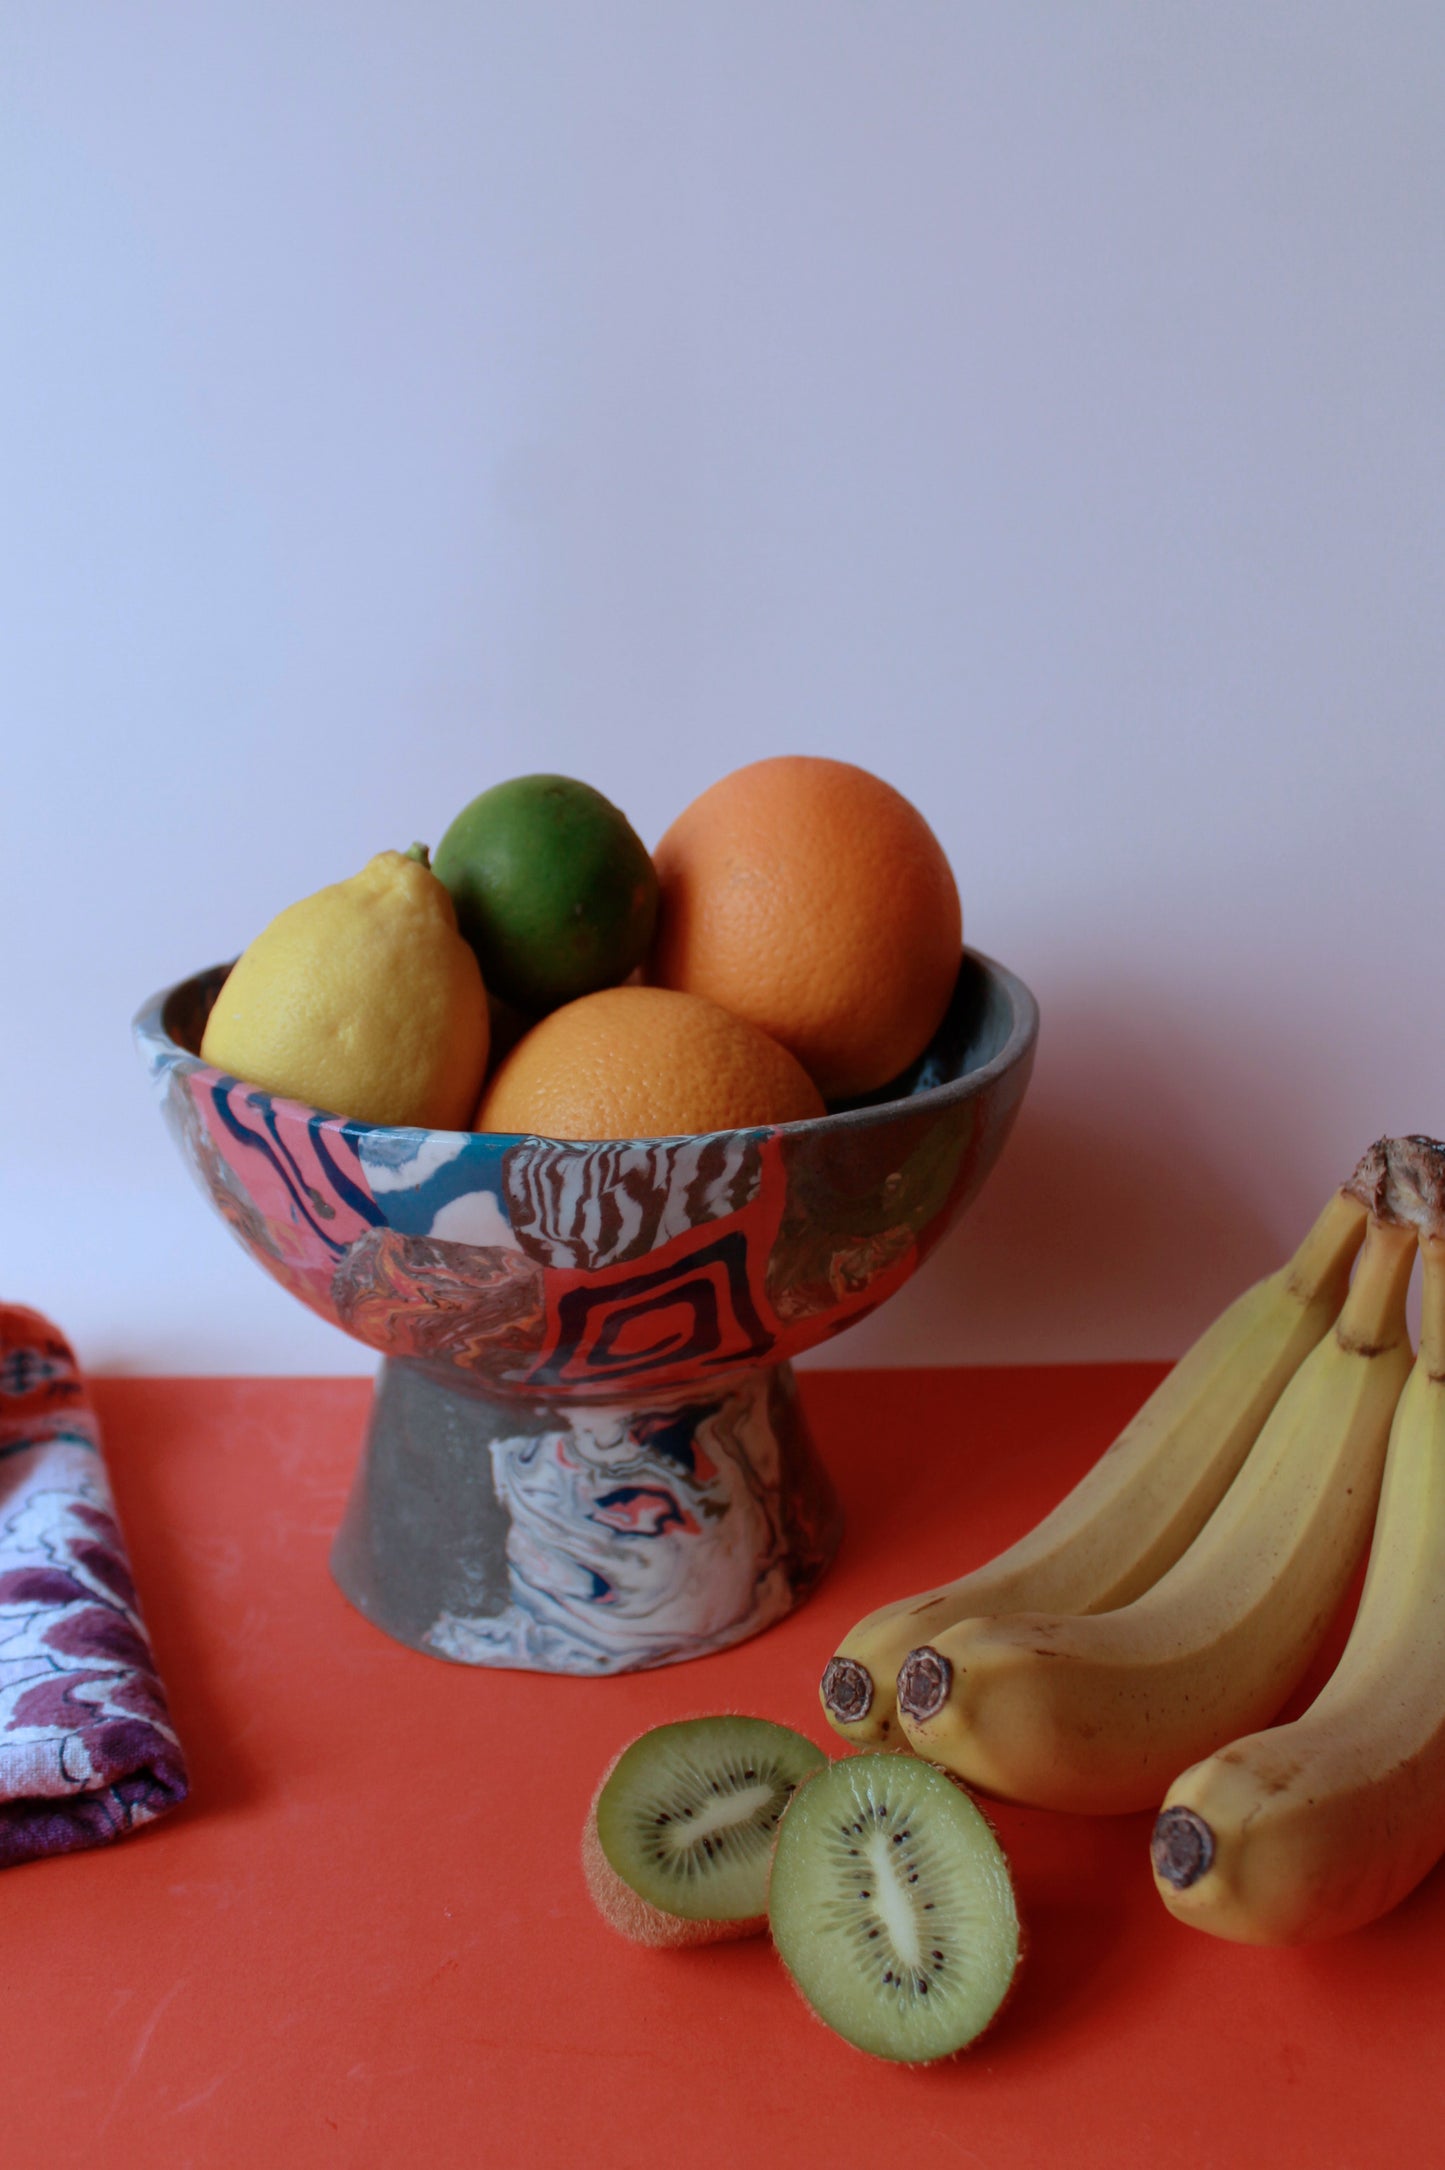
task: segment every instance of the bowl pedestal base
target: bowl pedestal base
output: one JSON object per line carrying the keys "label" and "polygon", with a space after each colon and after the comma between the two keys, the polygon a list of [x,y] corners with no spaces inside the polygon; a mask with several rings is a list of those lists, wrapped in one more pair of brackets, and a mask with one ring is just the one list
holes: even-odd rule
{"label": "bowl pedestal base", "polygon": [[600,1675],[677,1662],[743,1641],[783,1616],[810,1592],[834,1556],[842,1525],[835,1491],[808,1435],[789,1364],[736,1372],[663,1395],[604,1402],[491,1395],[456,1367],[403,1358],[383,1362],[360,1464],[330,1563],[342,1592],[374,1624],[411,1647],[458,1662],[582,1675]]}

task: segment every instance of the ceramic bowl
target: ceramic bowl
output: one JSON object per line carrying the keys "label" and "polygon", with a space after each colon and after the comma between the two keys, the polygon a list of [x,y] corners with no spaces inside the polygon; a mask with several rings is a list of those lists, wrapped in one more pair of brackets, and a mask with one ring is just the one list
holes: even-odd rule
{"label": "ceramic bowl", "polygon": [[1035,1000],[1013,973],[967,950],[948,1011],[925,1055],[885,1091],[807,1122],[670,1139],[580,1143],[369,1125],[262,1092],[200,1060],[204,1019],[229,966],[209,969],[152,998],[134,1024],[172,1132],[198,1181],[243,1247],[303,1303],[385,1357],[360,1472],[332,1562],[344,1590],[374,1620],[413,1645],[468,1662],[599,1672],[675,1660],[755,1633],[811,1589],[837,1544],[837,1505],[799,1416],[788,1360],[869,1313],[901,1286],[978,1191],[1003,1147],[1030,1075],[1038,1024]]}

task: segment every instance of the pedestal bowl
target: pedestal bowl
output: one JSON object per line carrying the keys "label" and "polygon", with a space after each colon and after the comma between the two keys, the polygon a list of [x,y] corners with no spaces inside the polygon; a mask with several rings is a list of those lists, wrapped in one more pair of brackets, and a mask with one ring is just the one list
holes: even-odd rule
{"label": "pedestal bowl", "polygon": [[740,1641],[778,1619],[810,1591],[834,1554],[841,1528],[835,1493],[801,1418],[789,1360],[868,1314],[900,1287],[978,1191],[1001,1151],[1029,1079],[1039,1019],[1028,988],[997,963],[966,950],[950,1007],[926,1054],[885,1091],[809,1122],[696,1136],[588,1144],[369,1125],[268,1094],[201,1061],[198,1051],[209,1008],[229,966],[204,971],[151,999],[134,1023],[170,1128],[199,1184],[247,1252],[306,1305],[383,1356],[363,1452],[331,1562],[342,1592],[379,1627],[416,1648],[460,1662],[595,1675],[678,1661]]}

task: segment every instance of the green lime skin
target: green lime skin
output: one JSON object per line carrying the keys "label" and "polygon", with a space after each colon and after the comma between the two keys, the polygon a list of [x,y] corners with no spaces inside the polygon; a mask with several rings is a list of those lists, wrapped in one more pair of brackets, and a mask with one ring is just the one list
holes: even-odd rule
{"label": "green lime skin", "polygon": [[531,1017],[626,979],[649,951],[656,920],[658,885],[651,857],[622,812],[593,787],[566,777],[543,774],[510,779],[474,798],[450,824],[433,855],[433,870],[451,895],[461,932],[476,952],[488,991]]}

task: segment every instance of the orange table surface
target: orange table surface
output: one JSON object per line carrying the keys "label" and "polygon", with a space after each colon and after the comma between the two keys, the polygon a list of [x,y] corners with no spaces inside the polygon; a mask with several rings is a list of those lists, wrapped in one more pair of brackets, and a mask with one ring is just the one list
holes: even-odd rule
{"label": "orange table surface", "polygon": [[869,1606],[965,1569],[1020,1533],[1083,1471],[1159,1374],[1139,1366],[803,1374],[805,1402],[849,1515],[841,1558],[811,1604],[751,1644],[683,1666],[599,1681],[454,1667],[392,1643],[346,1605],[325,1566],[367,1411],[366,1381],[100,1380],[95,1389],[121,1514],[193,1783],[182,1810],[108,1849],[13,1868],[4,1875],[3,2139],[5,2170],[76,2164],[198,2166],[651,2166],[922,2164],[1115,2170],[1167,2161],[1203,2170],[1309,2163],[1316,2170],[1445,2161],[1445,1870],[1376,1926],[1329,1944],[1283,1953],[1230,1947],[1172,1922],[1147,1871],[1148,1816],[1093,1820],[997,1807],[1029,1934],[1020,1986],[992,2032],[954,2063],[915,2071],[862,2058],[809,2017],[764,1939],[662,1955],[628,1947],[595,1917],[581,1881],[577,1840],[597,1774],[625,1738],[692,1712],[737,1708],[777,1718],[836,1748],[815,1701],[818,1671],[839,1635]]}

